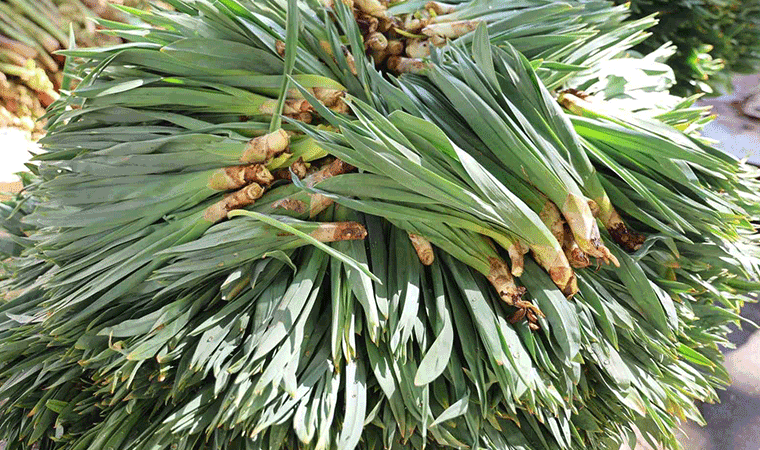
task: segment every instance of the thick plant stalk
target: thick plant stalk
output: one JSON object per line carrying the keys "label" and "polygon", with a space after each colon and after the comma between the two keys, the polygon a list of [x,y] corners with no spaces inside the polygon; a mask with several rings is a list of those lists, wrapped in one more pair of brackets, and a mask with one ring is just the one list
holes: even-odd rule
{"label": "thick plant stalk", "polygon": [[321,242],[334,242],[352,240],[362,240],[366,238],[367,234],[367,230],[362,224],[355,222],[335,222],[331,223],[321,223],[318,228],[310,233],[310,236]]}
{"label": "thick plant stalk", "polygon": [[274,176],[269,171],[266,167],[260,164],[252,164],[248,165],[234,166],[217,170],[212,176],[208,183],[208,187],[215,190],[231,190],[241,188],[251,183],[255,183],[264,186],[271,184],[274,180]]}
{"label": "thick plant stalk", "polygon": [[248,142],[243,153],[240,158],[240,162],[247,163],[262,163],[270,160],[283,152],[287,149],[290,142],[290,137],[284,130],[280,129],[271,133],[254,138]]}
{"label": "thick plant stalk", "polygon": [[422,29],[422,33],[429,37],[433,37],[435,36],[444,38],[453,39],[460,37],[475,30],[481,22],[480,20],[462,20],[464,21],[444,22],[438,22],[428,25]]}
{"label": "thick plant stalk", "polygon": [[258,184],[253,183],[237,191],[226,196],[206,209],[203,215],[203,219],[213,224],[218,222],[226,218],[228,213],[236,209],[240,209],[253,204],[257,200],[264,194],[264,188]]}

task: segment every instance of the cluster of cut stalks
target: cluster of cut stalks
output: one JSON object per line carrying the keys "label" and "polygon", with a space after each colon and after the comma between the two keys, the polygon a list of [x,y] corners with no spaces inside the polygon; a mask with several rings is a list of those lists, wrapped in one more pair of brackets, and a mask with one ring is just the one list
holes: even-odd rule
{"label": "cluster of cut stalks", "polygon": [[[110,20],[124,20],[124,16],[111,7],[109,3],[122,4],[122,0],[12,0],[0,1],[0,96],[3,104],[0,110],[0,126],[12,126],[31,131],[40,132],[43,124],[36,121],[50,104],[58,98],[58,92],[63,86],[63,57],[54,54],[59,50],[69,48],[73,45],[85,46],[106,45],[118,42],[118,38],[98,33],[94,19],[100,17]],[[139,6],[144,6],[142,2],[131,2]]]}

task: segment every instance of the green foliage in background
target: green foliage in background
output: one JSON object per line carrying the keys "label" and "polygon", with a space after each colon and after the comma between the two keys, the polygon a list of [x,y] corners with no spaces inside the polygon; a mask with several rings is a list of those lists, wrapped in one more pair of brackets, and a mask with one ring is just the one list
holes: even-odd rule
{"label": "green foliage in background", "polygon": [[670,41],[679,48],[676,53],[668,62],[674,69],[677,79],[674,91],[679,95],[730,90],[730,74],[734,72],[741,73],[751,73],[760,69],[760,1],[756,0],[631,0],[630,7],[634,17],[645,17],[656,13],[659,23],[649,31],[654,35],[636,48],[639,52],[648,53]]}

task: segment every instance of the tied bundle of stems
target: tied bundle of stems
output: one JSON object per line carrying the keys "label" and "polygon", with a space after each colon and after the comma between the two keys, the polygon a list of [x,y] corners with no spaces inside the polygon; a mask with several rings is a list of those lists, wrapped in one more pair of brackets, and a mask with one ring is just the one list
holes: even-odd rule
{"label": "tied bundle of stems", "polygon": [[48,132],[23,192],[0,207],[4,302],[0,306],[0,435],[12,450],[38,445],[40,449],[359,449],[444,448],[616,450],[637,436],[675,450],[678,419],[702,420],[693,402],[717,400],[716,389],[728,382],[719,349],[748,294],[760,288],[760,249],[753,223],[760,215],[758,172],[711,147],[695,133],[705,117],[686,100],[655,116],[619,109],[567,87],[588,78],[646,37],[652,19],[625,21],[626,8],[603,2],[483,1],[429,2],[250,0],[171,0],[148,11],[120,6],[143,24],[98,21],[125,44],[62,51],[72,62],[65,73],[76,85],[47,110]]}

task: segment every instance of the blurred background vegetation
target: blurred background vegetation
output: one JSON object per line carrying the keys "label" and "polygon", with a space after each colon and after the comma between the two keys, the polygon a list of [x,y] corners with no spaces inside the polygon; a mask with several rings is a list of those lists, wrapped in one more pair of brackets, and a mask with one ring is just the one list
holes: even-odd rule
{"label": "blurred background vegetation", "polygon": [[671,89],[674,94],[685,96],[698,92],[711,93],[730,91],[730,73],[750,73],[760,69],[760,0],[632,0],[630,6],[633,17],[644,17],[656,13],[660,23],[650,30],[654,35],[636,48],[646,55],[670,41],[678,48],[675,54],[667,61],[676,74],[676,85]]}

